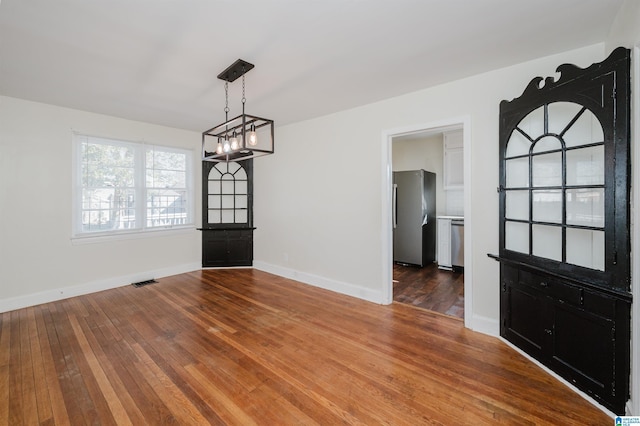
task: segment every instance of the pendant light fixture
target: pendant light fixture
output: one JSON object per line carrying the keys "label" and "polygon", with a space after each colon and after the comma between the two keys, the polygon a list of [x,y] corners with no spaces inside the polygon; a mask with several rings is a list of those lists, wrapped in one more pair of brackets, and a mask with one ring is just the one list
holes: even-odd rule
{"label": "pendant light fixture", "polygon": [[[225,81],[225,122],[218,125],[202,133],[202,161],[222,162],[237,161],[274,153],[274,137],[273,120],[253,116],[245,113],[245,74],[255,66],[243,60],[239,59],[217,76],[217,78]],[[242,114],[232,119],[228,118],[229,111],[228,102],[228,85],[242,76]]]}

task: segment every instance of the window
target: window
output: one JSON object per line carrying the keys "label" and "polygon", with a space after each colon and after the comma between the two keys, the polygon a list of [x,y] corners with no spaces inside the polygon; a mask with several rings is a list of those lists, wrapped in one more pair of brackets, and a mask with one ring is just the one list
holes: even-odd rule
{"label": "window", "polygon": [[78,237],[118,234],[193,226],[192,172],[192,151],[76,134],[74,138],[75,172],[73,236]]}

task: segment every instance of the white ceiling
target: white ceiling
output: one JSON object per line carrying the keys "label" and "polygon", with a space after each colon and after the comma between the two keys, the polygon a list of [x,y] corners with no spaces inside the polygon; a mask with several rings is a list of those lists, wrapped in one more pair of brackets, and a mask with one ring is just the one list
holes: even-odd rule
{"label": "white ceiling", "polygon": [[[505,66],[604,41],[622,0],[0,0],[0,94],[200,132],[224,119],[224,83],[215,77],[239,57],[257,66],[246,75],[247,112],[273,119],[278,126],[362,105]],[[230,117],[240,114],[241,79],[230,85]]]}

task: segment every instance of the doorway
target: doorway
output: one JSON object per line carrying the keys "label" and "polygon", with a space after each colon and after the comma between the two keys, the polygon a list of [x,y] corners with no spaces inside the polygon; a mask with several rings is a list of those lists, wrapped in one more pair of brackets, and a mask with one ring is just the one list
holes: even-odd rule
{"label": "doorway", "polygon": [[[472,311],[471,216],[471,200],[469,188],[470,164],[470,117],[462,117],[429,124],[393,129],[383,132],[383,165],[384,171],[383,192],[386,196],[382,203],[384,224],[383,235],[383,259],[384,289],[386,302],[391,303],[395,300],[401,303],[406,303],[413,297],[410,303],[450,315],[464,318],[465,326],[472,329]],[[440,191],[441,208],[436,216],[447,216],[447,195],[451,201],[449,207],[457,203],[456,216],[462,216],[465,229],[463,241],[466,248],[464,255],[464,272],[439,269],[436,263],[419,268],[397,264],[393,262],[393,217],[392,213],[393,197],[394,144],[410,144],[422,140],[432,139],[431,144],[439,145],[439,151],[434,151],[433,160],[438,159],[437,163],[421,165],[416,163],[407,163],[402,167],[416,169],[435,168],[435,173],[444,179],[444,154],[443,133],[462,129],[462,183],[458,197],[447,193],[441,180]],[[455,285],[460,286],[456,296],[461,298],[452,303],[435,300],[447,292],[450,297],[456,293]],[[397,296],[394,300],[394,283],[397,290]],[[414,284],[422,280],[426,285]],[[412,155],[415,162],[418,155]],[[413,296],[408,295],[413,291]]]}
{"label": "doorway", "polygon": [[[449,252],[443,260],[443,251],[452,249],[450,237],[452,228],[449,223],[439,223],[455,217],[462,221],[464,216],[463,147],[462,128],[458,127],[443,130],[437,129],[392,137],[392,166],[394,185],[394,232],[393,301],[408,304],[458,318],[464,318],[463,265],[457,265],[454,272]],[[423,192],[407,194],[405,182],[419,171],[420,175],[430,175],[430,185],[423,185]],[[419,244],[410,244],[411,251],[427,253],[426,261],[418,265],[414,262],[407,262],[406,243],[411,241],[399,230],[410,233],[411,239],[420,238]],[[418,200],[412,205],[406,205],[408,196],[422,199],[422,209]],[[414,211],[422,210],[414,223],[400,218],[413,217]],[[448,231],[448,235],[439,229],[444,226]],[[437,244],[439,238],[448,239]],[[430,204],[429,208],[425,209],[426,204]]]}

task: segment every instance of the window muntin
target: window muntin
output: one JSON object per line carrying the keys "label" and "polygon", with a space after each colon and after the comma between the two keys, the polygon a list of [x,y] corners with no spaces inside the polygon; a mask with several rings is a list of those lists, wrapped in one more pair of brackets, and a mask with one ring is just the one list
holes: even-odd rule
{"label": "window muntin", "polygon": [[573,102],[552,102],[535,109],[520,121],[510,136],[505,149],[505,248],[517,252],[598,270],[604,271],[604,224],[605,198],[604,133],[599,121],[587,108]]}
{"label": "window muntin", "polygon": [[100,236],[163,229],[193,225],[191,177],[192,162],[191,151],[78,134],[74,135],[75,164],[74,209],[73,237]]}
{"label": "window muntin", "polygon": [[248,176],[246,170],[239,164],[235,162],[224,163],[220,162],[215,164],[211,169],[208,176],[208,197],[207,222],[214,225],[223,224],[230,224],[247,225],[249,221],[249,207]]}

